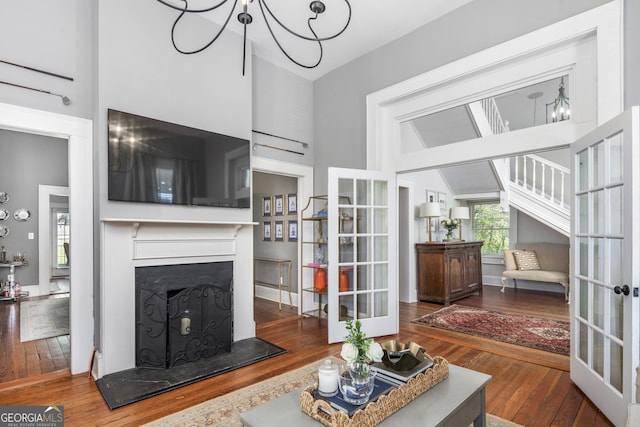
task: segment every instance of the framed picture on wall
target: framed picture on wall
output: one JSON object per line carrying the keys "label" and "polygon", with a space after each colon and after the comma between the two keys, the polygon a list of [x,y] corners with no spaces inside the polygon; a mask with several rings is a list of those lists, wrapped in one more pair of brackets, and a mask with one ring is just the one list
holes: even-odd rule
{"label": "framed picture on wall", "polygon": [[437,193],[434,191],[430,190],[426,190],[426,202],[436,202],[437,200]]}
{"label": "framed picture on wall", "polygon": [[283,241],[284,239],[284,225],[283,221],[275,221],[274,238],[275,241]]}
{"label": "framed picture on wall", "polygon": [[440,205],[441,213],[443,216],[447,217],[446,204],[446,193],[442,192],[438,192],[437,195],[438,195],[438,199],[437,200]]}
{"label": "framed picture on wall", "polygon": [[291,215],[293,214],[297,214],[297,194],[295,193],[289,193],[287,196],[287,214]]}
{"label": "framed picture on wall", "polygon": [[297,242],[298,238],[298,221],[296,220],[289,220],[288,223],[288,241],[293,242]]}
{"label": "framed picture on wall", "polygon": [[278,195],[274,196],[274,215],[283,215],[284,213],[284,195]]}
{"label": "framed picture on wall", "polygon": [[263,216],[270,216],[272,215],[271,202],[271,197],[269,196],[263,198],[262,211]]}
{"label": "framed picture on wall", "polygon": [[266,241],[270,241],[272,240],[271,235],[271,221],[267,221],[263,222],[263,240]]}

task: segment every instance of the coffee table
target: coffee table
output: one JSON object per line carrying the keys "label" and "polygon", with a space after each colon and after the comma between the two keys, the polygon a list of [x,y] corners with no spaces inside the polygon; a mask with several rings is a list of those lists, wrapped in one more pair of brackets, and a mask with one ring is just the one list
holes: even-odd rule
{"label": "coffee table", "polygon": [[[407,405],[378,425],[391,427],[400,425],[451,426],[455,427],[466,426],[473,423],[474,427],[486,426],[485,386],[492,379],[489,375],[453,365],[449,365],[449,377],[419,396]],[[300,410],[300,395],[303,387],[292,392],[245,412],[240,415],[243,425],[247,427],[274,427],[293,426],[302,427],[306,426],[317,427],[320,423]]]}

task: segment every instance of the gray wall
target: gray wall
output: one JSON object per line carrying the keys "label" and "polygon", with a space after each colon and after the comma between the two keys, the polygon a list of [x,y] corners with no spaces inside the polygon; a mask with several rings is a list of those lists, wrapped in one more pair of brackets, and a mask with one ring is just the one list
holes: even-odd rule
{"label": "gray wall", "polygon": [[[313,83],[274,65],[258,57],[254,57],[252,111],[253,109],[253,130],[277,136],[281,138],[264,135],[260,133],[253,133],[251,142],[293,151],[301,154],[256,145],[254,155],[289,162],[313,166],[314,160],[313,125]],[[308,144],[306,148],[301,144],[283,138],[291,139]]]}
{"label": "gray wall", "polygon": [[536,1],[476,0],[393,42],[365,55],[315,81],[314,89],[315,145],[315,192],[320,195],[327,191],[327,166],[366,168],[366,122],[365,99],[368,94],[482,50],[530,32],[607,2],[609,0],[542,0]]}
{"label": "gray wall", "polygon": [[529,243],[542,242],[568,244],[569,242],[569,238],[548,227],[521,211],[516,211],[517,217],[517,229],[515,234],[518,238],[510,243],[512,247],[517,243]]}
{"label": "gray wall", "polygon": [[624,48],[624,108],[626,109],[635,105],[640,105],[640,79],[636,78],[640,75],[640,50],[638,44],[640,40],[640,1],[636,0],[624,0],[624,34],[623,38]]}
{"label": "gray wall", "polygon": [[[248,73],[242,76],[241,38],[229,31],[207,50],[198,55],[184,55],[175,51],[171,43],[170,30],[178,12],[153,1],[108,0],[99,2],[98,62],[99,83],[95,127],[100,214],[101,218],[177,219],[208,220],[213,219],[251,221],[251,209],[237,209],[124,203],[107,201],[107,122],[107,109],[111,108],[144,116],[249,140],[251,136],[252,102],[251,57],[247,61]],[[199,47],[202,40],[208,40],[215,28],[211,22],[195,14],[190,14],[176,41],[184,49]],[[144,32],[139,26],[144,22]]]}
{"label": "gray wall", "polygon": [[[0,208],[9,211],[10,217],[0,223],[10,229],[9,235],[0,239],[0,244],[6,248],[8,258],[12,258],[15,251],[25,252],[28,265],[17,268],[15,274],[15,280],[23,286],[39,285],[38,240],[38,222],[40,213],[38,209],[38,185],[68,186],[67,152],[68,146],[67,140],[4,130],[0,130],[0,151],[3,161],[0,170],[0,191],[8,193],[9,199],[6,203],[0,204]],[[12,214],[19,208],[26,208],[31,214],[31,219],[27,221],[16,221]],[[0,270],[0,280],[6,280],[7,268]],[[34,233],[34,239],[28,239],[28,233]]]}
{"label": "gray wall", "polygon": [[0,59],[70,77],[73,81],[54,77],[10,65],[0,63],[0,72],[1,80],[67,96],[71,101],[71,105],[64,106],[60,97],[39,92],[0,84],[0,102],[91,119],[93,115],[93,98],[94,72],[93,61],[94,43],[92,18],[97,0],[25,0],[16,2],[3,2],[0,6],[0,14],[3,18],[0,27]]}

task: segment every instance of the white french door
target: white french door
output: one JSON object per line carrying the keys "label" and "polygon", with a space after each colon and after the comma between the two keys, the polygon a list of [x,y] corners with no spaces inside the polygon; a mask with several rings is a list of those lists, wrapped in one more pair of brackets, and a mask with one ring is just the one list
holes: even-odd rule
{"label": "white french door", "polygon": [[580,388],[617,427],[625,424],[627,404],[635,400],[635,369],[638,364],[639,303],[638,290],[640,275],[640,151],[638,135],[639,118],[638,107],[634,107],[595,130],[571,145],[573,188],[571,247],[572,254],[571,317],[571,378]]}
{"label": "white french door", "polygon": [[397,213],[396,180],[395,174],[364,170],[329,168],[328,174],[328,343],[343,341],[346,335],[345,322],[348,318],[360,320],[368,338],[398,333],[398,294],[397,271]]}

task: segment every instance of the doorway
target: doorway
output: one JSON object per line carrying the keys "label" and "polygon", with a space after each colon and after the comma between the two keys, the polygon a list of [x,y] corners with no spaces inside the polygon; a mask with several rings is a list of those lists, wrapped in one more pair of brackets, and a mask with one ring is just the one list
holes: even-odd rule
{"label": "doorway", "polygon": [[287,313],[297,315],[298,291],[296,285],[299,272],[297,227],[298,221],[297,197],[298,179],[294,177],[262,172],[253,172],[253,221],[258,224],[254,229],[254,295],[256,299],[263,299],[277,304],[274,308],[280,312],[263,318],[267,319],[274,317],[278,318]]}
{"label": "doorway", "polygon": [[[288,290],[281,295],[281,307],[278,286],[262,286],[256,290],[256,299],[254,303],[255,320],[258,325],[277,320],[280,316],[296,318],[300,315],[300,305],[297,300],[300,293],[300,281],[298,277],[300,258],[300,242],[290,238],[290,227],[293,221],[299,221],[300,207],[305,205],[313,190],[313,167],[255,156],[252,160],[253,217],[256,224],[254,228],[254,256],[263,255],[267,258],[277,259],[271,252],[262,251],[287,246],[288,254],[291,263],[291,298],[293,310],[290,305]],[[269,200],[269,208],[276,208],[272,203],[276,202],[274,196],[282,196],[281,200],[283,215],[275,215],[275,210],[271,211],[271,216],[265,215],[265,197]],[[270,270],[277,276],[277,264],[267,261],[267,265],[258,268]],[[276,221],[281,222],[283,235],[276,241]],[[288,198],[291,194],[295,194],[296,213],[288,213],[295,207],[290,205]],[[272,227],[267,234],[271,240],[265,240],[265,221]],[[288,266],[281,264],[282,271],[288,272]],[[279,283],[279,278],[275,278],[272,282]],[[254,278],[259,277],[254,270]]]}
{"label": "doorway", "polygon": [[69,268],[74,281],[70,284],[74,291],[74,297],[70,302],[71,338],[70,342],[71,364],[71,374],[78,374],[87,370],[87,354],[91,354],[94,343],[94,338],[93,267],[93,220],[94,216],[93,203],[86,202],[93,199],[93,151],[92,122],[89,120],[0,103],[0,128],[35,134],[67,138],[68,144],[68,164],[73,165],[73,169],[68,174],[70,191],[69,208],[71,216],[75,218],[70,231],[71,240],[70,255],[75,261]]}

